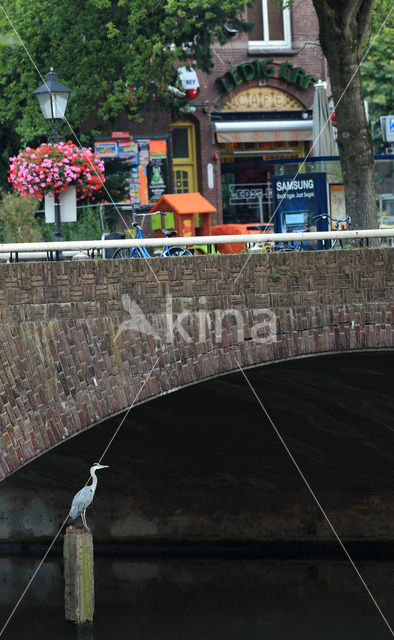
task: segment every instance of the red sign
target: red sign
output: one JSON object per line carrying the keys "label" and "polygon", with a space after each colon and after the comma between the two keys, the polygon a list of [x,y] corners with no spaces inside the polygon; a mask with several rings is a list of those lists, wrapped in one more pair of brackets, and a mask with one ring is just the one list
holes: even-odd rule
{"label": "red sign", "polygon": [[131,134],[127,131],[115,131],[111,133],[111,138],[114,139],[129,139]]}

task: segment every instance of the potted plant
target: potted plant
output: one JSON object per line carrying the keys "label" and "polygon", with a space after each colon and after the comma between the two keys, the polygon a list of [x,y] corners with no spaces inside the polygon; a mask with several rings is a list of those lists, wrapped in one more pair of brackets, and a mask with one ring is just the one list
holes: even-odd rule
{"label": "potted plant", "polygon": [[13,187],[19,191],[22,196],[29,196],[40,199],[47,195],[59,195],[70,187],[76,187],[78,200],[91,196],[102,188],[104,181],[104,164],[90,148],[80,148],[69,141],[56,143],[45,143],[34,149],[29,147],[10,159],[9,181]]}

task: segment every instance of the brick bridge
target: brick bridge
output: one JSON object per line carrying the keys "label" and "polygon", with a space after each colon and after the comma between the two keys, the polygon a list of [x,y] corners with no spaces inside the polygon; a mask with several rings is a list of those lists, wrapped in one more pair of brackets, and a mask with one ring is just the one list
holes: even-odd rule
{"label": "brick bridge", "polygon": [[129,407],[186,386],[238,370],[237,360],[242,367],[250,367],[285,359],[355,350],[392,349],[394,331],[392,326],[393,274],[393,252],[389,249],[362,249],[350,251],[286,253],[253,256],[245,263],[246,256],[215,256],[144,261],[100,261],[0,264],[0,352],[0,478],[4,477],[66,439]]}

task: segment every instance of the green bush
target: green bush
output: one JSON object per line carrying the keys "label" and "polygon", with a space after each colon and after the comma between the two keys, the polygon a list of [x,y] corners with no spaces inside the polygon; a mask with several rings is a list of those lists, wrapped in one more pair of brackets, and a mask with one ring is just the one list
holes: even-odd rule
{"label": "green bush", "polygon": [[[45,224],[45,216],[40,201],[34,198],[21,196],[16,192],[8,194],[1,191],[0,210],[0,242],[7,243],[32,242],[52,242],[54,238],[54,223]],[[92,240],[100,239],[102,234],[99,211],[98,207],[78,209],[77,222],[61,223],[62,236],[64,241]],[[104,225],[108,227],[107,218]]]}
{"label": "green bush", "polygon": [[90,208],[79,209],[77,215],[77,222],[62,223],[61,228],[63,236],[63,240],[67,241],[90,240],[96,240],[101,238],[102,232],[98,207]]}
{"label": "green bush", "polygon": [[[95,208],[77,209],[77,222],[66,222],[61,223],[61,229],[63,241],[96,240],[101,238],[102,233],[99,210],[96,206]],[[40,226],[43,241],[51,243],[54,239],[54,223],[45,224],[45,216],[43,212],[39,214],[39,228]]]}
{"label": "green bush", "polygon": [[35,212],[37,208],[37,200],[33,198],[20,196],[18,193],[3,193],[1,194],[0,207],[0,238],[3,243],[38,242],[42,240],[42,235],[39,222],[35,219]]}

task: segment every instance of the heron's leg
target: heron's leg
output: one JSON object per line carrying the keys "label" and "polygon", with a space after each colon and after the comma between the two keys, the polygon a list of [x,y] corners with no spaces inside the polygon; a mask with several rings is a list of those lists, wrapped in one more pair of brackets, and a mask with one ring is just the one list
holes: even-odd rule
{"label": "heron's leg", "polygon": [[81,515],[82,521],[85,529],[86,528],[90,533],[90,529],[87,524],[86,519],[86,510],[84,510]]}

